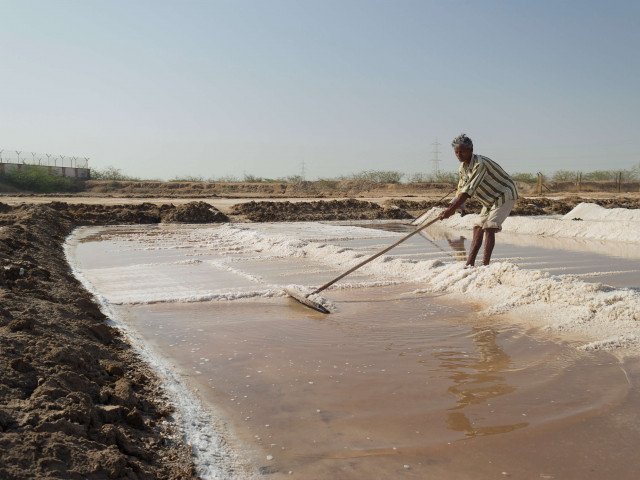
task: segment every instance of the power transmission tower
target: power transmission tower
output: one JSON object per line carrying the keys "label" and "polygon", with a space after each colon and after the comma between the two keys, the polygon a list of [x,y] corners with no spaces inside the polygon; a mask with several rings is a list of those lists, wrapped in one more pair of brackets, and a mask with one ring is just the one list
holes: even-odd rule
{"label": "power transmission tower", "polygon": [[302,180],[305,180],[306,170],[306,164],[304,160],[301,161],[300,175]]}
{"label": "power transmission tower", "polygon": [[431,161],[432,163],[432,168],[433,174],[434,176],[438,176],[440,172],[439,165],[440,161],[439,156],[440,151],[439,150],[439,146],[441,145],[436,138],[435,142],[431,144],[434,148],[432,152],[433,156]]}

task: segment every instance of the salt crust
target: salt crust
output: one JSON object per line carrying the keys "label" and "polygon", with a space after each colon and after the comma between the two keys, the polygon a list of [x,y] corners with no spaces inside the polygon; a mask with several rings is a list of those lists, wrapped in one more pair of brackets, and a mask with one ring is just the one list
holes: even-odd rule
{"label": "salt crust", "polygon": [[[583,281],[578,277],[553,277],[537,270],[523,270],[510,263],[504,262],[465,271],[460,263],[445,264],[438,260],[420,260],[387,255],[361,268],[362,272],[373,276],[378,284],[405,282],[423,282],[422,292],[446,292],[486,304],[483,314],[490,315],[509,313],[510,318],[557,332],[588,339],[587,348],[609,348],[622,347],[640,350],[640,292],[630,289],[615,289]],[[402,234],[348,226],[329,225],[312,222],[301,222],[294,224],[228,224],[212,227],[167,232],[151,237],[134,233],[134,242],[144,249],[164,249],[187,248],[194,252],[214,252],[219,255],[238,254],[264,258],[304,258],[313,263],[332,267],[338,271],[344,271],[363,259],[368,253],[361,250],[335,245],[330,242],[358,238],[396,238]],[[593,220],[573,221],[570,213],[565,218],[510,217],[505,223],[504,231],[606,240],[626,240],[631,245],[638,245],[638,223],[633,220]],[[159,292],[151,298],[119,298],[119,303],[182,302],[247,299],[253,297],[271,297],[283,295],[281,285],[258,284],[261,278],[245,275],[257,288],[204,292],[193,295],[177,292]],[[442,223],[448,227],[470,229],[473,224],[473,215],[463,217],[455,216]],[[350,282],[348,277],[332,288],[343,288],[372,285],[372,282]],[[579,211],[595,214],[599,209],[581,205]]]}
{"label": "salt crust", "polygon": [[[521,269],[510,263],[498,262],[486,267],[465,270],[461,263],[445,264],[437,260],[410,260],[403,258],[384,256],[363,267],[363,271],[381,280],[403,280],[409,282],[423,282],[425,286],[414,293],[445,292],[484,303],[485,307],[481,313],[485,315],[509,314],[511,318],[555,332],[589,340],[582,348],[592,349],[624,347],[640,353],[640,292],[630,289],[614,289],[603,285],[584,282],[576,278],[553,277],[544,272]],[[344,271],[362,259],[363,254],[352,249],[321,242],[308,242],[285,235],[265,235],[249,227],[225,225],[211,231],[216,241],[231,241],[241,249],[261,251],[288,257],[304,257]],[[609,225],[608,231],[617,229]]]}

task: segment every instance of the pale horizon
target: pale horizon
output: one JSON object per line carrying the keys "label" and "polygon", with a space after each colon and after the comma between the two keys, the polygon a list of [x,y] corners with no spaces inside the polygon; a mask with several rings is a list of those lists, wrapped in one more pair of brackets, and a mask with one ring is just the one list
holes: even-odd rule
{"label": "pale horizon", "polygon": [[432,143],[438,138],[442,171],[455,171],[458,164],[450,149],[450,140],[463,131],[473,138],[476,152],[494,159],[510,172],[628,170],[640,164],[635,145],[637,127],[640,32],[635,27],[640,8],[635,2],[482,2],[288,1],[265,2],[59,1],[7,1],[0,4],[3,71],[0,93],[0,149],[90,158],[89,167],[99,169],[112,166],[131,176],[145,178],[254,176],[276,178],[299,175],[304,160],[307,179],[342,177],[365,170],[394,170],[408,174],[432,172]]}

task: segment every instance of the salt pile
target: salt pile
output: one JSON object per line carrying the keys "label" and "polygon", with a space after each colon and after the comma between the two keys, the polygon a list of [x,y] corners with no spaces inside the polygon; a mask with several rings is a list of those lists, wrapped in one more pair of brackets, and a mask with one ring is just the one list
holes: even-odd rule
{"label": "salt pile", "polygon": [[572,210],[562,217],[563,220],[571,220],[578,218],[584,220],[607,221],[623,221],[640,222],[640,210],[635,210],[623,208],[614,208],[608,209],[592,203],[580,203]]}
{"label": "salt pile", "polygon": [[[624,209],[605,209],[595,204],[581,203],[568,213],[561,217],[542,216],[538,217],[508,217],[503,224],[503,232],[520,234],[580,238],[598,240],[611,240],[623,242],[637,242],[640,232],[640,211]],[[480,215],[470,214],[463,217],[456,215],[442,222],[443,227],[470,230]]]}

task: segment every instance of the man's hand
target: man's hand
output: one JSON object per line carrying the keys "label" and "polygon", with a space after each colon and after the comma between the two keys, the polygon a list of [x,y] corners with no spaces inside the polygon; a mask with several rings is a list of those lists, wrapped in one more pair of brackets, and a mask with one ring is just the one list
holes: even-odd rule
{"label": "man's hand", "polygon": [[450,207],[446,209],[438,216],[439,220],[443,220],[450,217],[455,213],[456,209],[453,209]]}
{"label": "man's hand", "polygon": [[459,209],[464,210],[464,205],[469,196],[467,193],[462,193],[451,202],[451,203],[438,217],[439,220],[443,220],[450,217]]}

